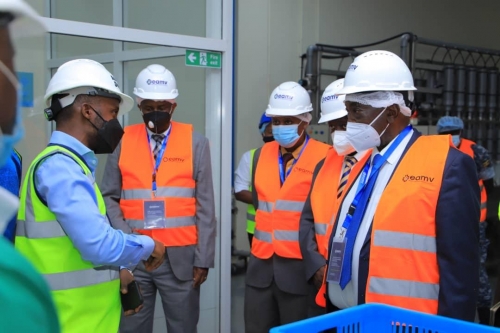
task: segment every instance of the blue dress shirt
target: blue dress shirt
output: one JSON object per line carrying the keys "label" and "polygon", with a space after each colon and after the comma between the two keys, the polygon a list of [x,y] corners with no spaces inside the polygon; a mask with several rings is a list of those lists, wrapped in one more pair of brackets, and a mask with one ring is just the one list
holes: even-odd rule
{"label": "blue dress shirt", "polygon": [[[146,236],[125,234],[121,231],[112,228],[107,218],[100,214],[93,185],[76,162],[72,159],[62,154],[57,154],[49,157],[40,164],[35,173],[35,186],[42,200],[46,202],[50,210],[56,215],[57,219],[75,247],[80,253],[83,259],[91,262],[96,265],[132,266],[137,264],[140,260],[146,260],[154,250],[154,242],[151,238]],[[93,151],[72,136],[56,130],[51,136],[50,143],[64,146],[71,149],[83,158],[94,175],[98,161]]]}
{"label": "blue dress shirt", "polygon": [[[22,173],[21,166],[21,161],[19,157],[14,150],[12,151],[11,156],[7,161],[5,165],[0,168],[0,186],[4,188],[16,196],[19,196],[19,192],[21,180]],[[14,216],[10,221],[7,226],[5,230],[3,235],[12,242],[14,242],[17,217],[18,216]]]}

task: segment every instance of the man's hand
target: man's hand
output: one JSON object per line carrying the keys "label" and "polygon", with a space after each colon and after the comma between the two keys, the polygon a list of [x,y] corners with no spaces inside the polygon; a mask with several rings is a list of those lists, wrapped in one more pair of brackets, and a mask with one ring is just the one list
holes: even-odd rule
{"label": "man's hand", "polygon": [[[120,291],[123,295],[128,293],[128,285],[135,280],[132,274],[126,269],[121,269],[120,272]],[[124,312],[124,316],[129,316],[139,312],[143,307],[142,303],[140,306],[135,309],[129,310]]]}
{"label": "man's hand", "polygon": [[326,265],[324,265],[316,271],[315,275],[313,277],[313,282],[316,287],[318,290],[320,289],[323,282],[324,275],[325,273]]}
{"label": "man's hand", "polygon": [[148,259],[144,264],[147,271],[152,271],[156,269],[163,263],[165,255],[165,247],[163,243],[156,240],[154,240],[155,244],[155,247],[151,255]]}
{"label": "man's hand", "polygon": [[193,288],[196,288],[206,281],[208,273],[208,268],[193,267]]}

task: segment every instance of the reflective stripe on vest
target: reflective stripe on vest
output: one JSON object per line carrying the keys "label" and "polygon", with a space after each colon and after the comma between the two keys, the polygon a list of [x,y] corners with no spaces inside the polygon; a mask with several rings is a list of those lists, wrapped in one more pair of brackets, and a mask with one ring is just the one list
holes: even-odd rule
{"label": "reflective stripe on vest", "polygon": [[[482,179],[479,179],[480,195],[480,200],[481,204],[480,209],[481,210],[480,215],[480,222],[485,222],[487,217],[487,195],[485,187]],[[460,142],[459,150],[468,155],[472,158],[474,159],[474,152],[472,148],[472,146],[476,144],[476,143],[470,140],[461,138],[461,144]]]}
{"label": "reflective stripe on vest", "polygon": [[101,267],[69,272],[62,273],[44,274],[44,277],[52,291],[56,291],[72,289],[94,285],[113,280],[119,279],[119,274],[118,267],[104,266],[106,267]]}
{"label": "reflective stripe on vest", "polygon": [[[156,176],[157,186],[156,196],[153,195],[152,186],[153,159],[148,139],[148,133],[143,123],[126,127],[122,142],[119,160],[119,166],[122,177],[122,193],[120,201],[120,206],[127,224],[139,233],[150,236],[160,241],[166,246],[185,246],[197,244],[198,236],[196,222],[196,208],[195,189],[196,183],[193,177],[193,126],[175,122],[171,122],[171,131],[164,155]],[[165,219],[167,227],[158,229],[144,229],[144,204],[145,200],[160,200],[165,202]]]}
{"label": "reflective stripe on vest", "polygon": [[[93,185],[100,213],[105,216],[106,212],[104,201],[91,172],[80,157],[63,147],[55,146],[49,146],[35,158],[28,171],[22,187],[15,246],[42,274],[50,286],[63,331],[68,332],[82,331],[89,332],[117,332],[121,314],[121,305],[119,293],[119,276],[117,268],[103,267],[98,267],[87,261],[83,260],[80,253],[74,246],[55,216],[40,200],[34,188],[34,181],[35,168],[41,160],[45,159],[54,154],[63,154],[74,160],[82,169]],[[88,312],[88,299],[92,299],[92,311]]]}
{"label": "reflective stripe on vest", "polygon": [[395,296],[409,298],[427,299],[437,301],[439,294],[439,283],[425,283],[412,281],[372,277],[370,280],[369,291],[372,293],[383,294],[391,296]]}
{"label": "reflective stripe on vest", "polygon": [[[445,136],[421,136],[412,144],[394,172],[381,197],[373,219],[370,248],[369,267],[365,298],[367,303],[377,302],[433,314],[437,314],[440,277],[436,251],[436,235],[435,214],[443,177],[444,169],[450,148],[449,138]],[[408,181],[408,175],[421,175],[424,173],[426,181]]]}
{"label": "reflective stripe on vest", "polygon": [[256,169],[254,189],[257,193],[259,205],[256,214],[256,227],[252,244],[252,254],[261,259],[266,259],[275,254],[285,258],[302,259],[299,243],[299,223],[304,204],[310,189],[313,171],[317,163],[324,158],[330,147],[315,140],[310,139],[300,158],[281,187],[278,158],[280,146],[277,142],[266,143],[261,149],[260,155]]}
{"label": "reflective stripe on vest", "polygon": [[[170,187],[164,187],[162,186],[157,188],[156,197],[164,197],[187,198],[194,198],[195,192],[194,188]],[[122,190],[122,199],[142,199],[147,200],[151,199],[153,194],[151,189],[131,189],[127,190]]]}

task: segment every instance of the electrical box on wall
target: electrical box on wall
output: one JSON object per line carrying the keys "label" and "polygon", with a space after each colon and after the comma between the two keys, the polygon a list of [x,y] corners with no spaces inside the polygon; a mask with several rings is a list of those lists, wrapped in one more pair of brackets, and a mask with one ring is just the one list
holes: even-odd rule
{"label": "electrical box on wall", "polygon": [[331,144],[331,140],[329,128],[327,124],[318,124],[316,125],[309,125],[306,131],[310,137],[327,144]]}

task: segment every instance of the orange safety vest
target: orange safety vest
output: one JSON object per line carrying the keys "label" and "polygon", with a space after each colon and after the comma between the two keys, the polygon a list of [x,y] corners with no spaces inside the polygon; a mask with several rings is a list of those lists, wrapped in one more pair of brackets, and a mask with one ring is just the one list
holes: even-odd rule
{"label": "orange safety vest", "polygon": [[369,270],[366,291],[366,303],[381,303],[437,315],[440,277],[436,249],[436,224],[435,215],[446,161],[451,145],[448,136],[421,136],[415,141],[399,164],[381,197],[374,217],[371,236]]}
{"label": "orange safety vest", "polygon": [[[152,191],[152,176],[154,165],[147,132],[144,124],[139,124],[126,127],[122,142],[119,166],[122,177],[122,191],[120,206],[126,221],[133,230],[162,242],[166,246],[185,246],[197,244],[197,229],[195,221],[196,210],[195,189],[195,181],[193,177],[192,135],[193,131],[192,125],[175,122],[171,122],[171,131],[163,157],[156,176],[157,189],[155,198]],[[165,202],[166,228],[144,230],[144,204],[145,200],[157,200]]]}
{"label": "orange safety vest", "polygon": [[281,149],[277,142],[268,143],[263,146],[256,167],[254,188],[257,192],[258,206],[256,213],[256,227],[252,244],[251,253],[259,259],[268,259],[274,254],[287,258],[302,259],[299,243],[299,223],[302,210],[311,186],[312,177],[315,167],[320,160],[324,158],[331,146],[325,144],[310,138],[300,157],[282,186],[281,185],[278,158]]}
{"label": "orange safety vest", "polygon": [[[338,206],[338,201],[336,195],[344,163],[344,156],[339,156],[333,148],[328,153],[323,165],[319,171],[312,186],[312,190],[310,196],[312,212],[313,213],[316,238],[318,246],[318,252],[328,259],[328,244],[329,236],[332,230],[332,217],[336,217]],[[349,177],[355,179],[361,170],[358,161],[352,168]],[[371,154],[366,153],[360,161],[363,166]],[[348,189],[349,181],[346,185],[344,192]]]}
{"label": "orange safety vest", "polygon": [[[481,196],[481,207],[480,222],[484,222],[486,221],[487,213],[487,194],[482,179],[479,179],[479,184]],[[472,148],[472,146],[476,144],[476,143],[470,140],[465,139],[461,139],[461,141],[460,145],[458,149],[472,158],[474,158],[474,152]]]}
{"label": "orange safety vest", "polygon": [[[340,178],[340,174],[343,166],[344,156],[340,156],[332,149],[328,154],[321,169],[316,177],[311,194],[311,205],[314,218],[317,244],[318,244],[318,252],[328,259],[328,249],[330,236],[332,232],[334,224],[332,220],[337,214],[344,197],[359,175],[362,169],[371,155],[371,150],[367,151],[363,157],[353,166],[349,175],[348,181],[339,199],[336,198],[336,192]],[[322,307],[326,307],[326,270],[323,283],[316,296],[316,303]],[[320,233],[325,230],[323,235]]]}

